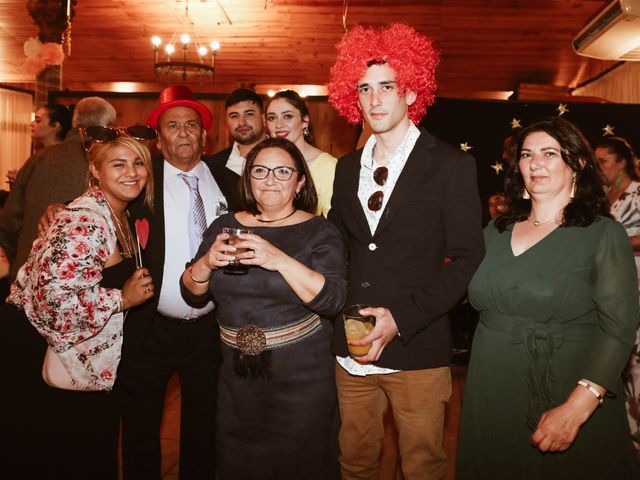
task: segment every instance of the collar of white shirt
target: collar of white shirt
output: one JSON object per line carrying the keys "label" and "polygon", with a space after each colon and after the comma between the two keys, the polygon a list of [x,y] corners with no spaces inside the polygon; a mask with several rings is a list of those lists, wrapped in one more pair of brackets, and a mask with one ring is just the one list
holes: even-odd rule
{"label": "collar of white shirt", "polygon": [[[367,141],[362,153],[358,192],[358,196],[369,225],[371,233],[374,234],[381,216],[392,193],[396,183],[420,135],[420,131],[411,121],[402,143],[396,149],[389,159],[387,180],[384,185],[380,186],[376,183],[373,177],[373,172],[378,166],[373,158],[373,150],[376,144],[376,139],[374,134]],[[381,207],[378,211],[373,211],[368,208],[368,200],[372,194],[377,191],[383,191],[383,202]]]}
{"label": "collar of white shirt", "polygon": [[[411,121],[409,127],[401,144],[396,149],[389,159],[389,169],[393,168],[394,164],[404,166],[420,134],[420,130]],[[373,157],[373,151],[377,142],[375,134],[372,134],[368,139],[363,149],[361,160],[361,164],[363,167],[371,170],[376,168],[377,166]]]}
{"label": "collar of white shirt", "polygon": [[158,311],[165,316],[185,319],[199,317],[211,311],[214,307],[212,303],[201,309],[194,308],[186,304],[181,295],[179,287],[179,279],[187,263],[191,258],[188,237],[185,233],[188,228],[188,214],[190,207],[190,195],[188,185],[177,175],[186,174],[198,177],[198,188],[204,204],[207,225],[216,218],[216,209],[219,204],[226,201],[208,168],[201,160],[193,169],[187,172],[182,171],[165,161],[164,170],[163,196],[165,232],[165,252],[163,270],[163,277],[159,295]]}
{"label": "collar of white shirt", "polygon": [[244,167],[245,159],[239,152],[239,144],[236,142],[234,142],[227,162],[226,167],[239,175],[241,175]]}

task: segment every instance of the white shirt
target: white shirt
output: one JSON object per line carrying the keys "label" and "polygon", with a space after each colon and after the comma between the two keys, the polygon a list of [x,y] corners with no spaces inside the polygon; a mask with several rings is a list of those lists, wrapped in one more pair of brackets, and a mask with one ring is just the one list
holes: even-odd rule
{"label": "white shirt", "polygon": [[[376,183],[373,177],[374,170],[380,166],[373,158],[373,151],[376,144],[376,135],[371,135],[364,146],[361,158],[361,163],[358,192],[358,196],[369,225],[372,236],[374,234],[381,216],[392,193],[396,183],[417,140],[420,135],[420,130],[411,122],[403,141],[391,156],[388,163],[388,176],[385,185],[381,186]],[[350,356],[344,357],[337,356],[337,361],[349,374],[363,376],[374,374],[386,374],[400,371],[369,364],[364,365],[353,360]],[[375,212],[371,211],[367,205],[369,197],[376,191],[380,191],[384,193],[382,208]]]}
{"label": "white shirt", "polygon": [[208,168],[203,162],[199,162],[190,172],[184,172],[176,168],[165,160],[164,165],[163,193],[165,230],[165,257],[162,282],[157,310],[161,314],[169,317],[186,319],[199,317],[215,309],[212,301],[202,308],[194,308],[190,306],[183,300],[180,290],[180,278],[185,268],[186,263],[191,260],[188,231],[188,227],[190,203],[190,192],[186,183],[177,175],[185,173],[198,177],[198,188],[204,204],[207,226],[217,217],[222,209],[222,205],[226,205],[226,200]]}
{"label": "white shirt", "polygon": [[[371,135],[364,146],[361,158],[361,164],[359,181],[358,196],[369,225],[372,236],[373,235],[384,210],[407,160],[420,134],[419,129],[411,122],[403,141],[391,156],[388,163],[388,177],[384,186],[377,185],[373,177],[373,173],[380,165],[373,159],[373,151],[376,144],[376,139],[375,135]],[[380,190],[384,193],[382,207],[376,211],[371,211],[366,204],[370,196],[375,192]]]}
{"label": "white shirt", "polygon": [[226,164],[226,168],[230,169],[239,175],[241,175],[244,167],[245,162],[245,158],[240,154],[239,150],[239,146],[237,142],[234,142],[230,155]]}

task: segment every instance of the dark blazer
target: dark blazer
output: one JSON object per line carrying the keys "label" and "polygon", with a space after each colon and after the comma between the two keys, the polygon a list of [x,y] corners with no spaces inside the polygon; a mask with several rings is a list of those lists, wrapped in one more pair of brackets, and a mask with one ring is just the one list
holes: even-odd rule
{"label": "dark blazer", "polygon": [[229,147],[209,156],[203,156],[202,160],[208,165],[210,169],[218,171],[220,175],[224,176],[229,185],[234,184],[233,191],[239,203],[241,185],[240,180],[241,176],[226,167],[230,155],[233,147]]}
{"label": "dark blazer", "polygon": [[212,155],[208,156],[203,156],[203,160],[208,164],[212,165],[216,165],[220,167],[226,167],[229,157],[232,151],[232,146],[222,150]]}
{"label": "dark blazer", "polygon": [[[410,370],[438,367],[449,364],[451,337],[447,313],[465,296],[467,287],[484,254],[484,244],[481,226],[481,205],[477,187],[475,162],[471,156],[445,143],[421,128],[421,133],[400,175],[379,222],[376,232],[372,235],[357,195],[362,149],[340,158],[336,170],[330,219],[343,233],[349,252],[347,304],[361,303],[389,308],[399,328],[400,337],[394,338],[384,351],[377,365],[382,367]],[[347,351],[343,328],[335,328],[333,347],[335,354],[346,357]],[[442,266],[445,256],[454,260],[446,266]]]}
{"label": "dark blazer", "polygon": [[[149,237],[147,245],[142,254],[144,266],[150,270],[156,290],[156,294],[151,301],[133,309],[129,312],[125,326],[123,348],[123,352],[130,352],[136,349],[145,339],[151,327],[159,299],[160,287],[162,285],[165,255],[165,235],[163,186],[164,160],[161,156],[153,157],[154,193],[154,208],[152,212],[143,202],[142,196],[129,205],[130,219],[133,229],[137,220],[146,219],[149,223]],[[237,175],[223,167],[207,164],[216,182],[227,199],[229,210],[236,211],[240,209],[237,187]],[[179,282],[178,278],[174,281]]]}

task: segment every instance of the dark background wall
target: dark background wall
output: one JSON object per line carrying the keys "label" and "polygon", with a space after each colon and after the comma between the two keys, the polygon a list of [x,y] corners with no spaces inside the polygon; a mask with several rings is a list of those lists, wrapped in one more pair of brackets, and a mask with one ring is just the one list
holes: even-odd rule
{"label": "dark background wall", "polygon": [[[449,99],[439,98],[435,104],[427,110],[427,114],[422,123],[430,132],[455,146],[465,143],[473,147],[468,152],[476,158],[480,194],[485,205],[489,195],[503,190],[504,170],[497,174],[491,165],[502,161],[503,142],[506,137],[517,132],[511,125],[512,119],[519,119],[523,127],[543,118],[558,115],[559,102],[486,101]],[[607,124],[613,127],[614,134],[626,138],[634,148],[637,154],[640,150],[640,105],[577,103],[567,103],[567,112],[563,114],[564,118],[576,124],[591,143],[595,144],[603,135],[603,129]]]}

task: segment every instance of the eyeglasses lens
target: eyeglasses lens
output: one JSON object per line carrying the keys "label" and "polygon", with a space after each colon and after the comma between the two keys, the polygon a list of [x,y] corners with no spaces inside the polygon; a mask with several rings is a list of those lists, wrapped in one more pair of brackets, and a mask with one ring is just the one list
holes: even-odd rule
{"label": "eyeglasses lens", "polygon": [[157,134],[156,130],[152,127],[144,125],[136,125],[125,128],[125,130],[128,135],[138,140],[153,140],[157,138]]}
{"label": "eyeglasses lens", "polygon": [[91,126],[83,128],[83,134],[86,140],[91,141],[103,142],[107,142],[115,140],[118,136],[118,132],[115,128],[100,126]]}
{"label": "eyeglasses lens", "polygon": [[286,181],[290,179],[293,173],[293,169],[283,168],[277,168],[273,170],[275,175],[276,179],[282,181]]}

